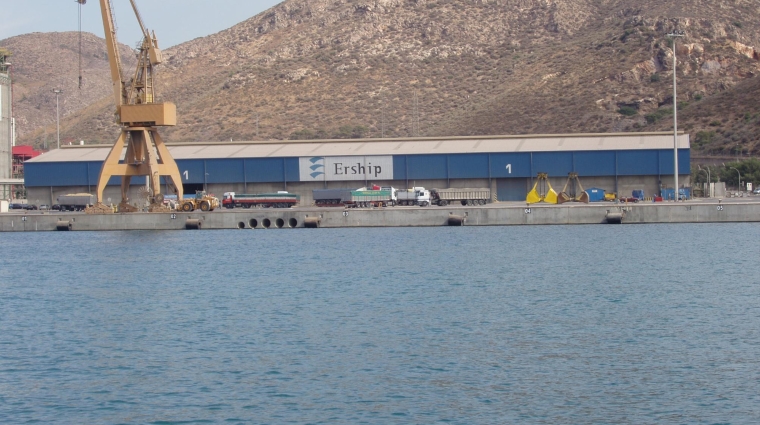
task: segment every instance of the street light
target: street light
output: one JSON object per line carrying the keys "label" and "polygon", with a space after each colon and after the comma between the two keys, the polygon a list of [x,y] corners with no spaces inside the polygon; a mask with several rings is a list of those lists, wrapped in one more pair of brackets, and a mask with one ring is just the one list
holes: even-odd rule
{"label": "street light", "polygon": [[706,187],[708,195],[708,198],[712,197],[712,192],[710,189],[711,179],[711,175],[709,165],[705,170],[701,169],[701,166],[698,165],[699,171],[705,171],[707,174],[707,183]]}
{"label": "street light", "polygon": [[666,36],[673,38],[673,104],[674,126],[674,197],[674,201],[678,201],[679,196],[678,177],[678,145],[677,122],[677,99],[676,80],[677,82],[676,66],[677,62],[676,57],[676,37],[684,37],[685,33],[675,30]]}
{"label": "street light", "polygon": [[63,93],[64,92],[60,89],[57,88],[52,90],[54,94],[55,92],[56,98],[56,112],[57,134],[57,148],[60,149],[60,136],[59,115],[59,95]]}
{"label": "street light", "polygon": [[738,181],[738,187],[740,191],[742,190],[741,183],[741,177],[740,173],[738,169],[734,167],[728,167],[729,169],[733,169],[737,171],[739,180]]}
{"label": "street light", "polygon": [[[708,171],[706,170],[701,169],[701,166],[698,165],[698,172],[701,171],[705,171],[708,178],[708,183],[706,184],[705,185],[705,192],[709,192],[709,175]],[[708,198],[710,197],[708,196],[704,196]]]}

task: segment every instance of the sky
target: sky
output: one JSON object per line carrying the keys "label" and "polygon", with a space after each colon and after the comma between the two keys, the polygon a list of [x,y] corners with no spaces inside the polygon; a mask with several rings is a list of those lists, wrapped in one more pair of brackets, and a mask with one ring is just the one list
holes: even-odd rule
{"label": "sky", "polygon": [[[155,31],[161,48],[168,48],[196,38],[219,32],[247,19],[281,2],[283,0],[135,0],[145,25],[150,30]],[[76,0],[3,0],[0,10],[0,40],[18,35],[36,32],[52,32],[79,31],[79,6]],[[115,19],[118,30],[117,37],[120,43],[135,47],[142,37],[129,0],[111,0]],[[82,7],[82,30],[104,37],[99,0],[88,0]]]}

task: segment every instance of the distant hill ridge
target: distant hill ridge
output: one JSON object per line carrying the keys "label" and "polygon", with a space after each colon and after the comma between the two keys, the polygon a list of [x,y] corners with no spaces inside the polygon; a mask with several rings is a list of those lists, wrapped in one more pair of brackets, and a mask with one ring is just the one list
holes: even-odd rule
{"label": "distant hill ridge", "polygon": [[[672,43],[665,35],[674,30],[684,31],[687,37],[677,40],[679,128],[690,131],[695,154],[758,154],[760,111],[756,101],[760,86],[755,76],[760,72],[760,2],[747,0],[685,0],[670,2],[637,0],[288,0],[227,30],[165,50],[166,62],[159,69],[159,97],[178,104],[179,126],[161,130],[167,141],[207,141],[280,139],[295,137],[380,137],[672,130]],[[61,139],[110,144],[119,132],[114,122],[104,42],[91,34],[85,34],[84,89],[77,89],[78,53],[77,33],[34,34],[0,41],[14,53],[16,108],[21,143],[49,144],[55,127],[55,103],[51,84],[65,88]],[[123,46],[125,63],[133,63],[128,46]]]}

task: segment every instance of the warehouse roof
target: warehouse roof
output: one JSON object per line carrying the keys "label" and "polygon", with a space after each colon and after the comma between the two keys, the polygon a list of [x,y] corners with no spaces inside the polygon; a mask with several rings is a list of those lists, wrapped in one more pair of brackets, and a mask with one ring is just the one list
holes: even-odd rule
{"label": "warehouse roof", "polygon": [[[673,133],[653,132],[643,133],[562,134],[558,135],[484,136],[463,137],[372,139],[354,139],[291,141],[218,142],[211,143],[166,143],[174,159],[274,158],[287,157],[404,155],[486,153],[591,151],[673,149]],[[112,145],[66,146],[52,151],[27,162],[59,162],[104,161]],[[679,148],[686,149],[690,147],[688,134],[679,133]]]}

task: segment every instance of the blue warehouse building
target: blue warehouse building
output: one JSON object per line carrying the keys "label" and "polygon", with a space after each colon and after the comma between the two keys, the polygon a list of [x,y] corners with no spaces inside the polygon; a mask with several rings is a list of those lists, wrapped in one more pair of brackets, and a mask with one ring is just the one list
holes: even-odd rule
{"label": "blue warehouse building", "polygon": [[[658,194],[662,188],[673,187],[674,161],[674,137],[672,133],[605,133],[594,134],[495,136],[428,138],[241,142],[166,144],[180,169],[185,194],[204,189],[221,197],[223,192],[258,193],[284,190],[302,195],[302,204],[310,204],[312,189],[348,187],[354,188],[374,184],[404,188],[419,186],[430,188],[467,187],[490,187],[495,201],[524,201],[538,173],[548,173],[552,185],[559,191],[567,180],[568,173],[577,172],[584,187],[595,187],[629,196],[632,190],[644,190],[647,197]],[[66,146],[25,162],[25,183],[30,202],[53,204],[58,194],[95,192],[101,166],[111,146]],[[690,150],[688,134],[678,134],[679,183],[681,187],[689,186]],[[114,177],[103,195],[106,202],[118,203],[120,199],[120,180]],[[133,178],[129,199],[138,205],[144,192],[145,178]]]}

